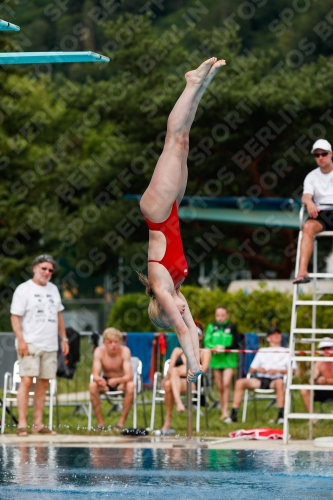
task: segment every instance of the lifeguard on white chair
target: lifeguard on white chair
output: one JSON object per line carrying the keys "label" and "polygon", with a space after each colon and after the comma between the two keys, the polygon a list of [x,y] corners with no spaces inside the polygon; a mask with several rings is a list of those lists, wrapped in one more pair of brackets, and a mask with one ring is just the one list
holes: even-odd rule
{"label": "lifeguard on white chair", "polygon": [[309,216],[302,229],[302,234],[300,252],[300,259],[298,272],[293,282],[295,285],[304,284],[310,282],[308,271],[308,264],[313,251],[313,242],[315,235],[323,231],[333,231],[333,200],[332,187],[333,177],[332,146],[326,139],[319,139],[313,145],[311,152],[315,158],[318,168],[312,171],[305,177],[302,201],[306,208]]}

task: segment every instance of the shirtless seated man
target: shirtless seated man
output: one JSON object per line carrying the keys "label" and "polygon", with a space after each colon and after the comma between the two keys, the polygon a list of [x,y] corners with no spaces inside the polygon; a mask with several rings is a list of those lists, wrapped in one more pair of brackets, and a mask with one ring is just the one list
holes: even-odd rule
{"label": "shirtless seated man", "polygon": [[123,407],[121,416],[117,424],[114,428],[119,430],[123,428],[127,417],[133,403],[134,387],[131,363],[131,354],[129,348],[121,344],[122,340],[122,335],[120,331],[114,328],[107,328],[103,333],[103,345],[96,348],[94,352],[92,372],[93,376],[93,381],[89,386],[92,405],[97,419],[98,425],[97,429],[104,429],[104,422],[102,416],[100,397],[100,393],[104,393],[110,391],[124,391]]}
{"label": "shirtless seated man", "polygon": [[[333,385],[333,362],[325,361],[319,361],[314,364],[314,383],[317,385]],[[333,357],[333,340],[329,338],[324,338],[319,344],[318,349],[323,350],[324,356],[329,357]],[[322,403],[328,400],[333,400],[333,390],[329,389],[330,390],[314,390],[314,401],[319,401]],[[303,389],[301,393],[304,404],[308,412],[310,412],[310,390]]]}

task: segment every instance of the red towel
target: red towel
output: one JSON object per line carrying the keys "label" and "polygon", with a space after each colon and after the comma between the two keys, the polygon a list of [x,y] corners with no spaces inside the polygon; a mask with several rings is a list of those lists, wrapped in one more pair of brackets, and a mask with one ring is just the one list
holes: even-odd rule
{"label": "red towel", "polygon": [[157,370],[157,365],[156,367],[157,362],[156,343],[156,339],[153,340],[152,353],[150,367],[149,372],[149,376],[150,382],[152,385],[154,378],[154,374]]}
{"label": "red towel", "polygon": [[165,355],[166,353],[166,339],[164,334],[163,336],[162,332],[157,339],[157,341],[159,345],[160,353],[161,355]]}
{"label": "red towel", "polygon": [[248,439],[257,440],[275,440],[283,438],[283,429],[260,428],[255,429],[242,429],[229,433],[229,436],[233,438],[239,437],[243,437]]}

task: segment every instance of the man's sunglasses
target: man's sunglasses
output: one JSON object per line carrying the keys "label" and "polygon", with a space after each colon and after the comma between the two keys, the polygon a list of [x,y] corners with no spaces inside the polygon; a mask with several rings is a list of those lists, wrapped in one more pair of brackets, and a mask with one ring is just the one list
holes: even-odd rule
{"label": "man's sunglasses", "polygon": [[52,274],[54,271],[54,269],[50,269],[46,267],[41,267],[43,266],[39,267],[44,271],[47,271]]}
{"label": "man's sunglasses", "polygon": [[314,157],[317,158],[321,157],[319,156],[326,157],[328,154],[328,152],[323,152],[325,153],[314,153]]}

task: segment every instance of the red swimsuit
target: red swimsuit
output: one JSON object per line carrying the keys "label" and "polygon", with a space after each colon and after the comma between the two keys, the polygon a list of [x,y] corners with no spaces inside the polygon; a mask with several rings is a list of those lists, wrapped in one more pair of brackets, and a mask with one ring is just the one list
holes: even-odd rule
{"label": "red swimsuit", "polygon": [[149,220],[143,215],[144,219],[145,219],[150,230],[157,231],[161,231],[164,235],[166,239],[166,250],[164,256],[161,261],[152,260],[148,260],[148,262],[157,262],[163,265],[167,269],[171,276],[175,287],[181,283],[188,274],[188,266],[184,254],[180,231],[177,205],[175,200],[170,214],[168,218],[163,222],[156,223]]}

